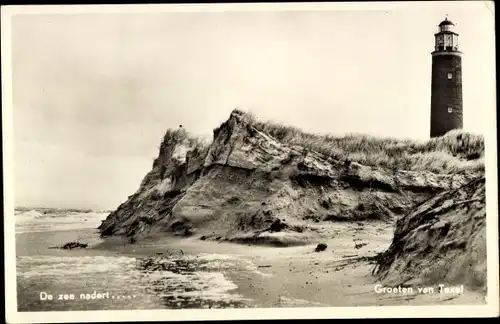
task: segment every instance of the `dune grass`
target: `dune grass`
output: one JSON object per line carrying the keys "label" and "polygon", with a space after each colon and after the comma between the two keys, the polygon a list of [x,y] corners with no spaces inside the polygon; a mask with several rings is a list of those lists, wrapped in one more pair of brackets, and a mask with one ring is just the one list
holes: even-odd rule
{"label": "dune grass", "polygon": [[[350,134],[343,136],[333,136],[329,134],[318,134],[306,133],[299,128],[268,121],[259,121],[252,113],[234,110],[232,114],[238,114],[247,122],[255,127],[255,129],[271,136],[281,143],[294,146],[299,146],[305,149],[315,151],[336,160],[356,162],[368,166],[386,168],[394,170],[420,171],[425,170],[437,173],[455,173],[478,172],[484,171],[484,136],[470,133],[460,130],[453,130],[442,136],[423,141],[407,139],[385,138],[359,134]],[[194,154],[199,155],[207,152],[211,142],[205,138],[193,136],[184,129],[170,129],[165,132],[160,148],[160,152],[173,143],[186,142]],[[228,121],[213,130],[215,137]]]}
{"label": "dune grass", "polygon": [[288,126],[267,121],[263,122],[258,120],[253,114],[235,110],[235,112],[241,115],[258,130],[267,134],[284,144],[301,146],[309,150],[313,150],[335,159],[351,161],[370,166],[388,168],[395,170],[407,170],[412,171],[425,170],[440,173],[456,173],[484,171],[484,139],[482,135],[473,134],[460,130],[453,130],[442,136],[425,141],[391,138],[380,138],[367,135],[350,134],[345,136],[337,137],[330,135],[315,134],[307,133],[296,127]]}
{"label": "dune grass", "polygon": [[195,136],[189,133],[184,129],[168,129],[162,139],[159,149],[161,153],[166,147],[176,143],[185,142],[188,147],[190,147],[190,151],[194,153],[199,153],[207,151],[211,143],[210,141],[203,137],[199,136]]}

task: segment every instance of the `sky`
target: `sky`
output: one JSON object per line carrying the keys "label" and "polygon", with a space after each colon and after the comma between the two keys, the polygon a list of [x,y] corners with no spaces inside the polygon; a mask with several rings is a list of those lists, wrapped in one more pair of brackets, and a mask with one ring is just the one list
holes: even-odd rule
{"label": "sky", "polygon": [[213,129],[228,118],[235,107],[255,113],[262,120],[271,120],[295,126],[309,132],[334,134],[361,133],[377,136],[423,139],[428,138],[430,123],[431,58],[437,26],[446,16],[456,24],[463,64],[464,129],[482,134],[496,107],[495,93],[494,8],[491,2],[461,2],[367,3],[350,8],[348,4],[323,5],[321,10],[311,6],[300,11],[277,6],[277,10],[264,10],[260,7],[234,11],[193,9],[183,12],[171,12],[168,5],[159,8],[110,12],[105,6],[98,10],[45,11],[41,14],[16,14],[11,17],[11,37],[12,99],[15,205],[114,209],[139,187],[141,180],[150,169],[165,130],[181,124],[193,134],[210,137]]}

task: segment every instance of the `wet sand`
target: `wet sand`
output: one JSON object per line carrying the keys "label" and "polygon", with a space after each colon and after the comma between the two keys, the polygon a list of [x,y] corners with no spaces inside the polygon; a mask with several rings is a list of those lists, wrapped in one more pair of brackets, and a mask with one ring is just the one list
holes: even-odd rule
{"label": "wet sand", "polygon": [[375,264],[365,259],[384,250],[390,245],[393,233],[393,225],[381,222],[370,223],[338,223],[324,228],[325,232],[333,233],[330,239],[317,241],[329,245],[325,252],[313,252],[317,244],[283,248],[258,245],[238,244],[226,242],[202,241],[195,237],[179,239],[171,238],[154,238],[131,245],[118,238],[108,240],[96,248],[125,253],[136,253],[140,255],[154,255],[160,253],[210,253],[243,257],[249,259],[257,268],[258,272],[230,272],[225,274],[238,286],[237,292],[258,302],[260,307],[323,306],[355,306],[402,305],[465,304],[484,304],[484,295],[468,291],[461,295],[429,294],[405,294],[377,293],[374,288],[380,282],[371,274]]}
{"label": "wet sand", "polygon": [[[216,257],[233,256],[247,260],[254,265],[255,271],[223,270],[224,275],[239,287],[234,292],[256,301],[255,307],[354,306],[462,304],[484,304],[484,296],[467,290],[462,294],[449,295],[437,293],[432,294],[378,293],[374,289],[379,282],[371,274],[374,264],[366,258],[386,249],[391,244],[392,234],[392,225],[374,222],[361,224],[351,223],[334,224],[324,230],[331,233],[331,238],[317,243],[327,243],[328,247],[324,252],[314,252],[315,244],[283,248],[212,241],[203,241],[196,237],[187,238],[155,237],[132,244],[117,236],[102,241],[95,230],[91,229],[37,233],[17,234],[17,255],[45,254],[100,255],[121,255],[143,257],[158,257],[164,254],[212,254]],[[87,249],[66,251],[45,248],[77,239],[92,246]],[[44,244],[35,243],[43,240]]]}

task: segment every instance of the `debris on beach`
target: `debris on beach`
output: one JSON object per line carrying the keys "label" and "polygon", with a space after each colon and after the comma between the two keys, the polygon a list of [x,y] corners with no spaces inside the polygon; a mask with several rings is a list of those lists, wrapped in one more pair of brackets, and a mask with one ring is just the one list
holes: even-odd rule
{"label": "debris on beach", "polygon": [[88,244],[86,243],[81,243],[77,241],[72,241],[74,242],[69,242],[60,247],[62,249],[66,249],[83,248],[87,248],[88,246]]}
{"label": "debris on beach", "polygon": [[319,252],[324,251],[327,249],[327,244],[321,243],[320,244],[319,243],[315,249],[315,252]]}
{"label": "debris on beach", "polygon": [[355,249],[359,249],[368,244],[369,243],[363,243],[365,242],[359,243],[355,240],[354,239]]}

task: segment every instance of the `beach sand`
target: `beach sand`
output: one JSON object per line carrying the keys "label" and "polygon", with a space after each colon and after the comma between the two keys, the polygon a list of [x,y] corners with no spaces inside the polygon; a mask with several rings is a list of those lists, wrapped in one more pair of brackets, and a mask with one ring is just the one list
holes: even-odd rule
{"label": "beach sand", "polygon": [[[238,287],[233,292],[254,301],[253,307],[284,307],[406,305],[465,304],[484,304],[484,295],[465,290],[463,294],[426,294],[416,293],[416,286],[413,294],[405,293],[376,293],[375,288],[379,282],[371,273],[375,265],[366,258],[386,249],[391,243],[393,225],[380,222],[372,223],[337,223],[324,230],[334,233],[331,238],[317,243],[326,243],[329,247],[323,252],[314,252],[316,244],[291,247],[274,247],[211,241],[203,241],[196,237],[185,238],[155,237],[132,244],[127,243],[125,239],[118,237],[101,240],[96,230],[90,229],[17,234],[17,256],[35,255],[84,256],[94,255],[117,256],[133,256],[137,258],[159,258],[170,255],[188,255],[211,254],[215,258],[235,257],[245,260],[252,265],[253,271],[240,271],[236,269],[222,269],[222,273]],[[89,244],[91,248],[70,250],[51,249],[47,247],[59,245],[75,240]],[[433,287],[437,290],[437,284]]]}

